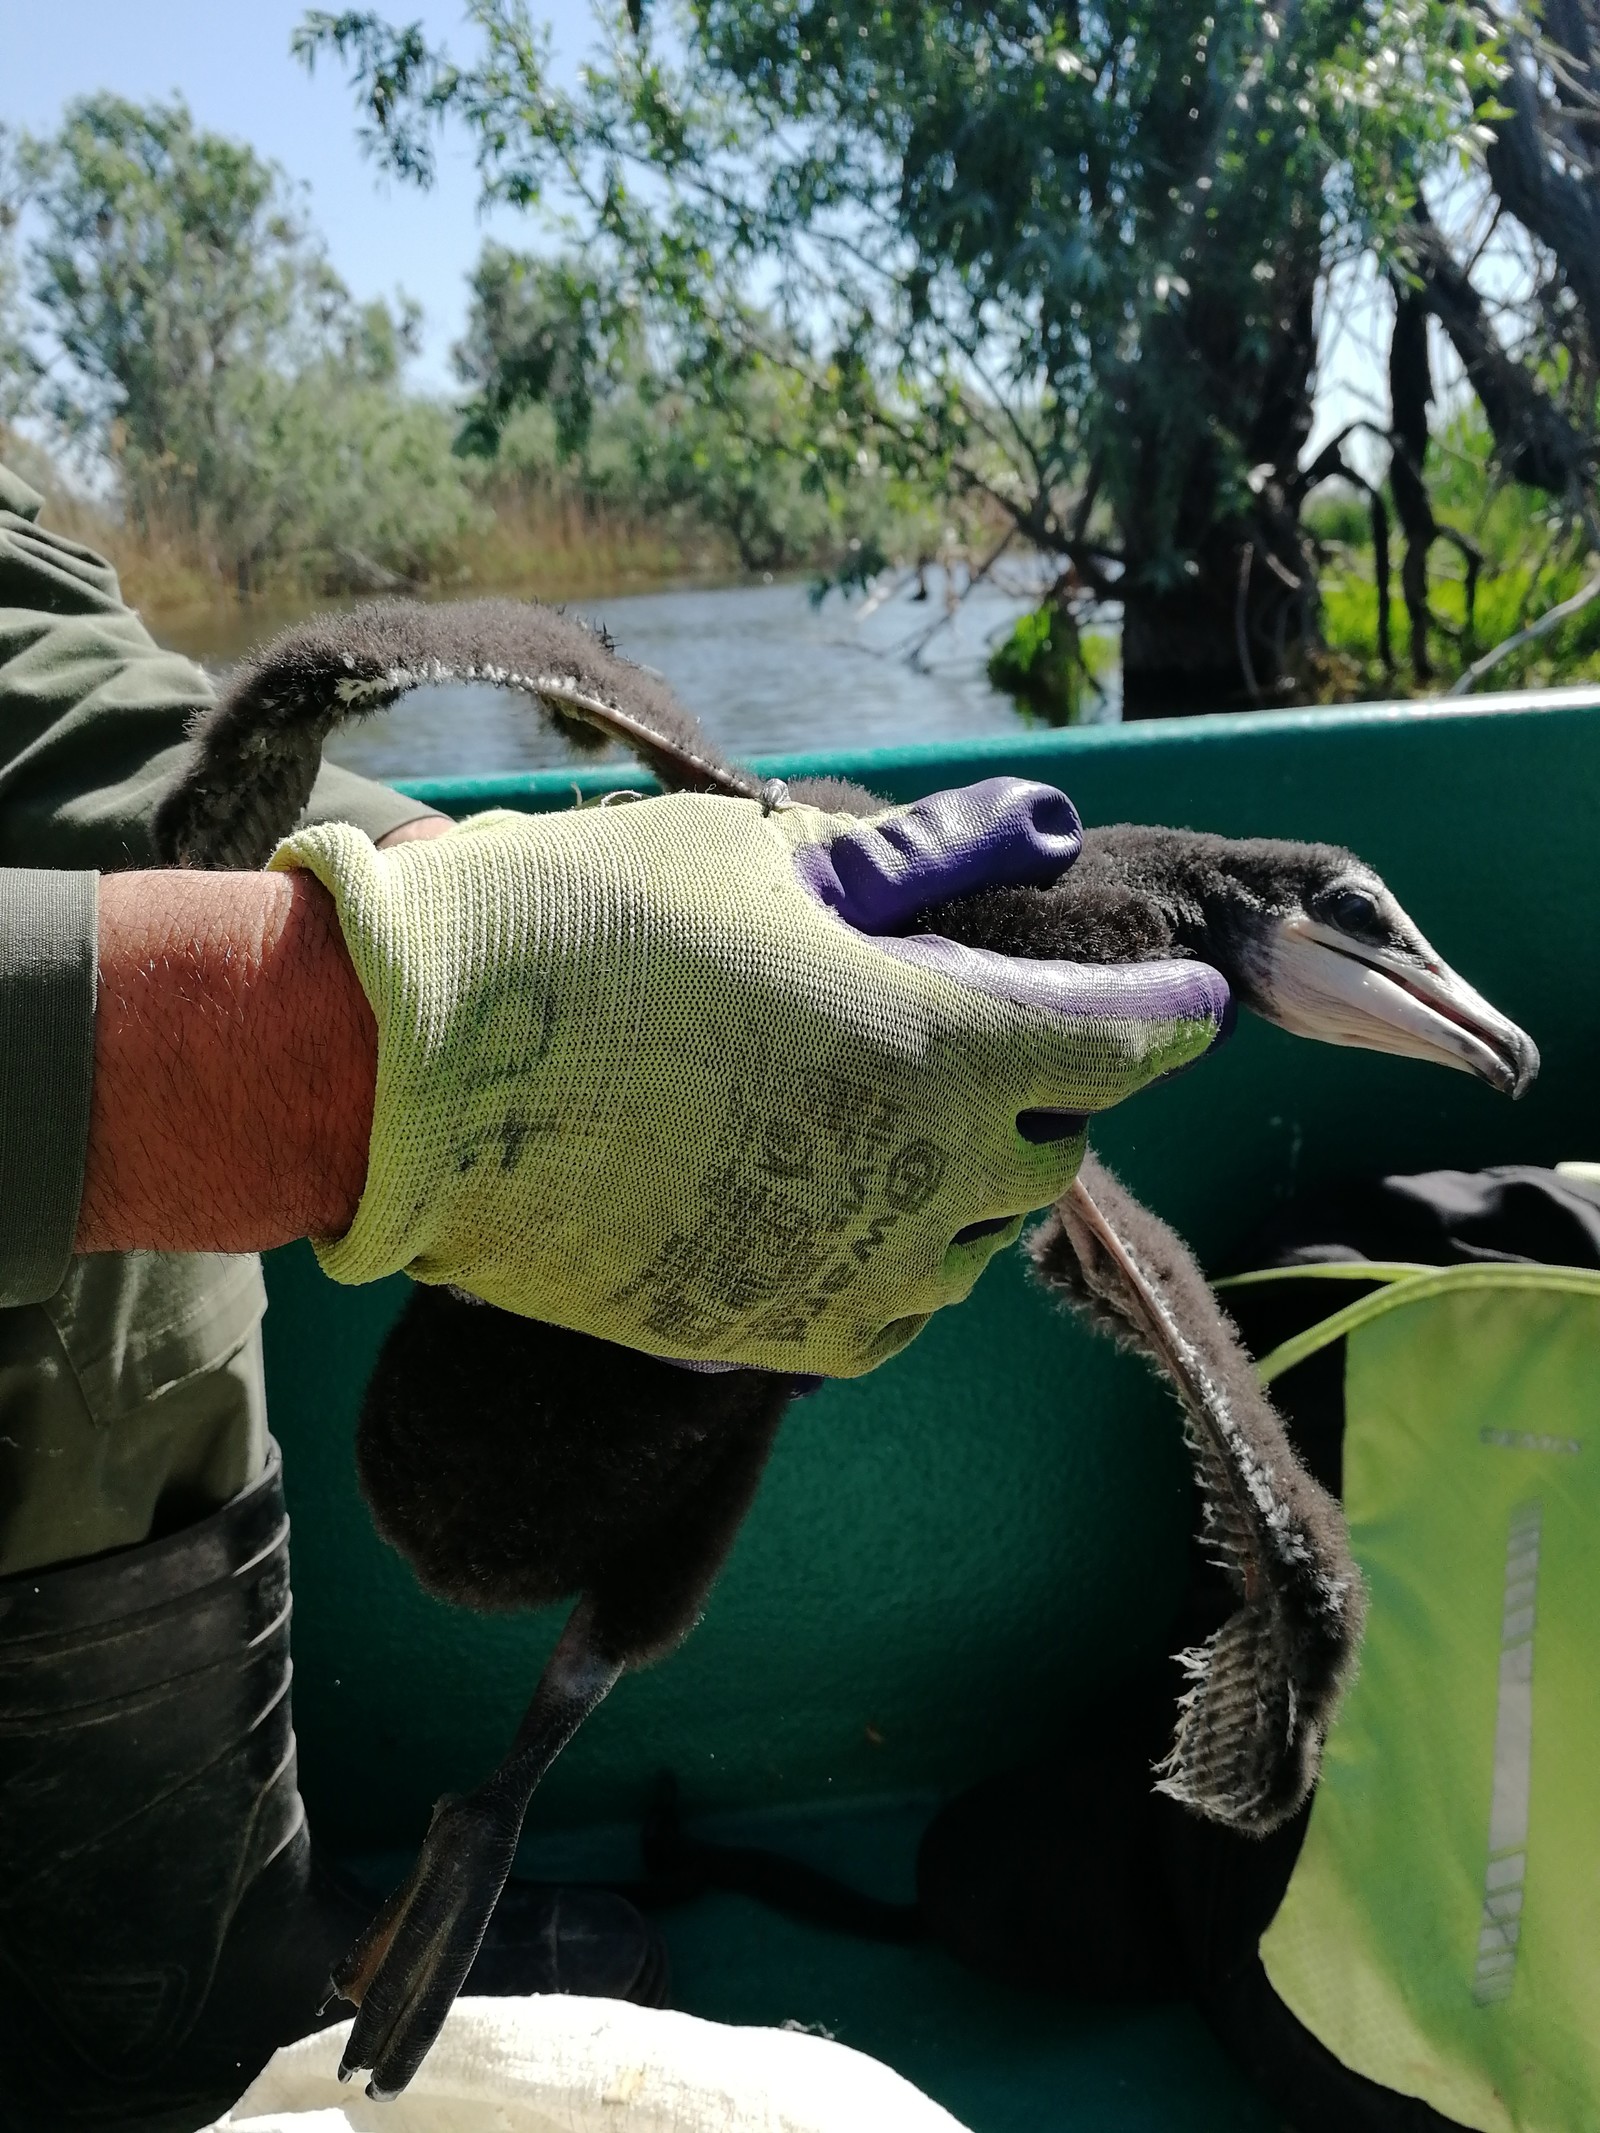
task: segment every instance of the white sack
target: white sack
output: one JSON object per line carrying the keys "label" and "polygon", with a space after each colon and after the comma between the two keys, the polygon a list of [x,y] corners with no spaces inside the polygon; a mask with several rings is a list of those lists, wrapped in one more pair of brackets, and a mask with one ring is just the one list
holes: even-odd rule
{"label": "white sack", "polygon": [[215,2123],[210,2133],[964,2133],[953,2117],[880,2062],[824,2038],[797,2031],[734,2027],[614,2001],[552,1995],[517,1999],[462,1999],[451,2010],[439,2039],[409,2089],[391,2104],[367,2101],[361,2076],[341,2087],[335,2072],[349,2022],[279,2051],[239,2103]]}

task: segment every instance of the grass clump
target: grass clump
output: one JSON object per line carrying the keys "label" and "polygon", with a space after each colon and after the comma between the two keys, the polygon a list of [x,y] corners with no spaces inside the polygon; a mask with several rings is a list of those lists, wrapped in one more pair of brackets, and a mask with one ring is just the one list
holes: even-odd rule
{"label": "grass clump", "polygon": [[[1368,699],[1444,692],[1477,660],[1589,584],[1598,561],[1560,500],[1502,479],[1494,466],[1492,440],[1479,416],[1458,416],[1436,441],[1437,475],[1430,466],[1430,488],[1436,519],[1467,537],[1482,559],[1475,575],[1458,549],[1441,539],[1430,553],[1427,651],[1432,677],[1416,680],[1411,620],[1399,589],[1404,539],[1391,515],[1391,666],[1380,655],[1378,586],[1367,501],[1348,492],[1328,491],[1308,508],[1305,521],[1321,547],[1322,629],[1329,652],[1330,693]],[[1485,689],[1512,689],[1600,682],[1600,604],[1599,600],[1534,642],[1509,653],[1478,685]]]}

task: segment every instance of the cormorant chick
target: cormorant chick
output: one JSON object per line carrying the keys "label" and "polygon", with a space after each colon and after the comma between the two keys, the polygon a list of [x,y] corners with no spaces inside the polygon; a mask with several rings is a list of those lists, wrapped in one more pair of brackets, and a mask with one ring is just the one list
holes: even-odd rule
{"label": "cormorant chick", "polygon": [[[440,1802],[418,1863],[338,1971],[336,1990],[360,2006],[340,2071],[372,2068],[371,2094],[397,2094],[419,2066],[465,1976],[511,1864],[527,1805],[543,1772],[623,1671],[672,1650],[696,1621],[755,1491],[779,1422],[802,1382],[764,1371],[691,1369],[507,1314],[446,1289],[418,1288],[387,1340],[369,1386],[356,1443],[361,1482],[376,1524],[433,1593],[479,1609],[524,1608],[579,1596],[505,1762],[469,1796]],[[1091,1158],[1030,1245],[1041,1277],[1156,1365],[1180,1398],[1201,1492],[1205,1530],[1241,1601],[1217,1639],[1188,1658],[1193,1679],[1162,1783],[1206,1813],[1248,1829],[1267,1830],[1302,1803],[1360,1630],[1361,1592],[1337,1507],[1300,1468],[1232,1328],[1182,1243]],[[1533,1044],[1442,963],[1373,871],[1340,849],[1122,826],[1088,832],[1079,861],[1053,889],[985,891],[924,915],[923,926],[975,947],[1093,963],[1189,955],[1220,968],[1240,1003],[1301,1034],[1438,1060],[1519,1095],[1538,1068]],[[670,694],[578,625],[538,608],[484,601],[449,609],[386,603],[291,630],[255,657],[198,732],[199,757],[157,822],[169,855],[191,863],[259,865],[305,805],[327,731],[344,715],[380,707],[422,681],[469,677],[508,684],[637,748],[666,785],[783,800],[724,763]],[[880,804],[858,789],[827,780],[794,795],[856,813]]]}

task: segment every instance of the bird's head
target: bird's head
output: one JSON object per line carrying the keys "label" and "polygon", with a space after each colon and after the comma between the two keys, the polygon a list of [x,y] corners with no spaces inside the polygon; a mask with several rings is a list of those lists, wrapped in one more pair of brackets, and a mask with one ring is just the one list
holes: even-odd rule
{"label": "bird's head", "polygon": [[1374,869],[1349,852],[1329,845],[1223,838],[1183,832],[1120,829],[1106,833],[1131,880],[1159,853],[1164,885],[1156,891],[1171,913],[1175,945],[1220,967],[1242,1005],[1290,1032],[1328,1043],[1423,1059],[1473,1074],[1502,1093],[1520,1097],[1538,1074],[1539,1054],[1530,1036],[1498,1011],[1440,957]]}

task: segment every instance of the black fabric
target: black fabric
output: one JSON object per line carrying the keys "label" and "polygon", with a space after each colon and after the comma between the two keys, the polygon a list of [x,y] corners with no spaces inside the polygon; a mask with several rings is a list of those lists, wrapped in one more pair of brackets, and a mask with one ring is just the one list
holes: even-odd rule
{"label": "black fabric", "polygon": [[[1600,1268],[1600,1188],[1535,1165],[1502,1165],[1475,1171],[1444,1170],[1354,1182],[1334,1191],[1295,1202],[1263,1229],[1240,1269],[1335,1259],[1409,1259],[1439,1265],[1472,1261],[1526,1262]],[[1230,1292],[1230,1311],[1246,1293]]]}
{"label": "black fabric", "polygon": [[[235,2056],[255,2056],[246,2079],[290,2030],[277,2030],[288,2010],[268,2005],[253,2053],[243,2008],[219,2024],[213,1983],[242,1899],[279,1862],[274,1880],[294,1882],[309,1869],[289,1712],[287,1525],[275,1452],[264,1477],[193,1533],[69,1569],[20,1576],[0,1586],[0,2050],[0,2121],[9,2133],[54,2133],[80,2123],[192,2128],[236,2099]],[[320,1978],[300,1980],[314,2017]]]}
{"label": "black fabric", "polygon": [[1186,1988],[1181,1939],[1160,1845],[1163,1806],[1150,1787],[1150,1769],[1171,1739],[1171,1685],[1157,1678],[1123,1693],[1073,1749],[981,1782],[945,1806],[924,1833],[917,1859],[918,1907],[927,1933],[972,1969],[1008,1983],[1092,2001],[1150,2001],[1180,1996]]}
{"label": "black fabric", "polygon": [[[275,2048],[346,2012],[325,2002],[330,1974],[378,1906],[312,1855],[298,1791],[290,1702],[288,1528],[275,1445],[264,1474],[220,1511],[171,1538],[0,1584],[0,2133],[192,2133],[233,2104]],[[667,1982],[660,1939],[617,1894],[512,1885],[467,1982],[469,1992],[572,1991],[661,2003]]]}

